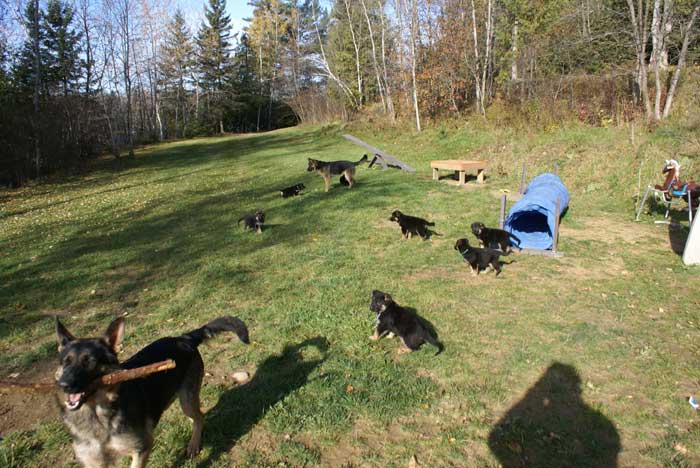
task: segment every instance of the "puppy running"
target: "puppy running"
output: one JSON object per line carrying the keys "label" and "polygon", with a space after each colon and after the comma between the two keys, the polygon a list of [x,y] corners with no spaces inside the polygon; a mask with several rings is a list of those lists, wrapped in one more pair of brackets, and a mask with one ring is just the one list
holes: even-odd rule
{"label": "puppy running", "polygon": [[242,221],[244,221],[244,229],[255,230],[258,234],[262,232],[262,228],[265,221],[265,215],[263,211],[258,211],[254,213],[249,213],[238,219],[238,225]]}
{"label": "puppy running", "polygon": [[403,214],[400,210],[395,210],[391,215],[390,219],[388,220],[397,222],[401,228],[402,236],[407,239],[411,238],[413,234],[419,235],[425,241],[430,235],[430,231],[426,228],[429,226],[435,226],[435,223],[426,220],[418,217],[410,216]]}
{"label": "puppy running", "polygon": [[454,249],[458,251],[462,256],[465,262],[469,264],[471,269],[472,275],[477,276],[481,270],[489,268],[494,268],[497,277],[501,270],[499,258],[502,252],[492,249],[471,247],[467,239],[458,239],[455,244]]}
{"label": "puppy running", "polygon": [[355,168],[360,164],[367,161],[368,157],[365,153],[359,161],[355,162],[347,161],[343,160],[326,162],[308,158],[308,164],[307,171],[309,172],[316,171],[323,177],[325,185],[325,192],[329,192],[331,177],[334,175],[341,175],[341,185],[343,177],[345,179],[349,188],[354,187],[354,182]]}
{"label": "puppy running", "polygon": [[413,312],[398,305],[389,294],[374,289],[369,309],[377,314],[375,331],[370,340],[377,340],[388,334],[398,335],[402,339],[403,347],[399,352],[408,352],[418,350],[426,342],[438,348],[436,355],[443,351],[444,347],[426,322]]}
{"label": "puppy running", "polygon": [[305,189],[305,184],[301,183],[280,190],[280,192],[283,198],[286,198],[299,195],[301,191]]}
{"label": "puppy running", "polygon": [[[153,436],[155,428],[163,413],[177,396],[184,413],[193,421],[193,432],[187,447],[188,456],[193,457],[200,451],[204,418],[200,408],[199,396],[204,370],[202,358],[197,348],[203,342],[221,332],[233,330],[243,343],[249,344],[248,329],[242,320],[231,316],[223,316],[212,321],[200,328],[176,337],[162,338],[148,345],[125,362],[119,363],[117,353],[124,336],[124,318],[120,317],[111,323],[101,338],[75,338],[57,318],[56,323],[60,366],[55,376],[58,385],[67,397],[61,408],[62,418],[72,436],[75,455],[85,468],[116,466],[118,457],[131,456],[131,468],[144,468],[154,443]],[[173,359],[177,365],[174,369],[107,387],[95,387],[94,382],[102,376],[120,369],[132,369],[167,359]]]}
{"label": "puppy running", "polygon": [[501,250],[507,255],[512,251],[510,239],[511,237],[520,245],[520,239],[508,231],[492,228],[487,228],[482,222],[474,222],[471,226],[472,233],[479,239],[481,248],[489,248],[494,244],[498,244]]}

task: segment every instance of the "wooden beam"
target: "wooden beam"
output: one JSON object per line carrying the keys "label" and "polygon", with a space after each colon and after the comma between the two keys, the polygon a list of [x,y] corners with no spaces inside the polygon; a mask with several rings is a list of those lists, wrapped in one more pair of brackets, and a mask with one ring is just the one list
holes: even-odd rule
{"label": "wooden beam", "polygon": [[385,152],[349,134],[344,134],[343,137],[348,140],[356,144],[365,148],[376,155],[380,156],[386,163],[400,167],[403,170],[409,172],[415,172],[415,169],[409,165]]}

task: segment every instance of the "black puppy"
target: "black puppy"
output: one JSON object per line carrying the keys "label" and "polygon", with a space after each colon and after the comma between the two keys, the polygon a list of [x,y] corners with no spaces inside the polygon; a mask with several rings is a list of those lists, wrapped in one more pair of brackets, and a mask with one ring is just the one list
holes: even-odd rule
{"label": "black puppy", "polygon": [[[82,465],[89,468],[117,466],[118,457],[131,456],[131,468],[145,468],[154,442],[154,431],[164,411],[178,398],[183,411],[193,422],[193,430],[187,449],[188,456],[194,456],[201,450],[204,419],[199,398],[204,370],[203,360],[198,348],[205,341],[220,333],[233,331],[243,343],[250,343],[246,325],[238,318],[224,315],[199,328],[176,337],[161,338],[146,346],[126,361],[119,362],[117,353],[124,336],[124,318],[118,318],[111,323],[103,336],[94,338],[77,338],[66,329],[60,321],[56,320],[60,366],[55,373],[56,382],[65,396],[65,402],[61,404],[62,418],[72,436],[75,455]],[[173,359],[177,365],[174,369],[110,386],[96,386],[95,382],[102,376],[121,369],[131,369],[166,360]]]}
{"label": "black puppy", "polygon": [[305,187],[303,183],[302,183],[279,190],[283,198],[287,198],[292,196],[296,196],[300,194],[303,189],[305,189]]}
{"label": "black puppy", "polygon": [[508,231],[492,228],[487,228],[482,222],[473,222],[470,229],[480,242],[480,246],[483,247],[489,248],[494,244],[498,244],[500,248],[505,254],[509,254],[512,250],[510,240],[511,237],[520,245],[520,239]]}
{"label": "black puppy", "polygon": [[398,305],[389,294],[374,289],[369,309],[377,314],[375,333],[369,338],[376,341],[385,335],[392,333],[400,337],[404,346],[399,352],[408,352],[418,350],[426,342],[438,348],[436,355],[444,351],[444,346],[438,340],[430,326],[414,312]]}
{"label": "black puppy", "polygon": [[473,275],[478,275],[480,271],[489,268],[494,268],[497,277],[501,270],[499,259],[502,252],[492,249],[471,247],[467,239],[458,239],[455,244],[454,249],[458,251],[462,256],[465,262],[469,264]]}
{"label": "black puppy", "polygon": [[400,226],[403,237],[407,239],[409,238],[414,234],[420,235],[424,240],[429,237],[430,233],[426,226],[435,226],[435,224],[424,219],[403,214],[400,210],[395,210],[391,215],[390,219],[388,220],[397,222]]}
{"label": "black puppy", "polygon": [[238,225],[242,221],[244,221],[244,229],[254,230],[258,233],[262,233],[262,227],[265,221],[265,215],[263,211],[257,211],[254,213],[248,213],[238,220]]}

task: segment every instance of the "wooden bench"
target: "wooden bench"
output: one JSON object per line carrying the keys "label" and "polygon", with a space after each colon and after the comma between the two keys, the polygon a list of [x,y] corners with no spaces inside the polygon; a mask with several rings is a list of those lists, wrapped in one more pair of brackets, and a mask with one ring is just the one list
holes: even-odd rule
{"label": "wooden bench", "polygon": [[461,160],[437,160],[435,161],[431,161],[431,166],[433,173],[433,180],[439,180],[439,170],[451,170],[458,174],[459,185],[463,185],[466,184],[466,171],[474,172],[474,169],[477,173],[477,183],[484,183],[484,171],[487,167],[487,161]]}

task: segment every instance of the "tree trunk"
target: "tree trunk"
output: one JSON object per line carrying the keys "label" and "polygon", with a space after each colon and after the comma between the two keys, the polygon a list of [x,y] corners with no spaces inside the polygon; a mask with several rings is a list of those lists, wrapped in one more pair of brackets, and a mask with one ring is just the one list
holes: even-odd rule
{"label": "tree trunk", "polygon": [[41,163],[41,154],[39,136],[40,132],[39,123],[40,110],[39,101],[39,97],[41,86],[41,68],[40,51],[39,18],[40,11],[39,6],[39,0],[34,0],[34,19],[33,23],[34,33],[34,84],[34,94],[33,98],[34,116],[33,122],[34,124],[34,162],[37,179],[40,175]]}
{"label": "tree trunk", "polygon": [[668,91],[663,113],[663,118],[667,117],[669,113],[680,76],[685,64],[690,39],[694,25],[700,13],[700,2],[698,2],[692,12],[684,32],[682,46],[679,56],[678,63],[674,72],[672,80]]}
{"label": "tree trunk", "polygon": [[418,96],[416,75],[417,59],[416,44],[418,33],[417,0],[411,0],[411,71],[413,94],[413,101],[415,116],[416,128],[419,133],[421,130],[420,113],[419,111]]}
{"label": "tree trunk", "polygon": [[518,20],[519,19],[515,18],[513,23],[511,35],[511,66],[510,75],[511,81],[516,81],[518,78],[518,66],[517,62],[518,56]]}
{"label": "tree trunk", "polygon": [[383,107],[385,113],[388,112],[384,89],[381,78],[377,59],[376,54],[376,49],[373,30],[366,6],[365,2],[364,0],[360,0],[364,13],[368,28],[369,35],[372,48],[372,57],[375,74],[378,88]]}
{"label": "tree trunk", "polygon": [[357,42],[354,30],[352,18],[347,0],[343,0],[345,6],[346,12],[348,19],[348,27],[350,28],[351,36],[355,52],[356,75],[358,92],[358,101],[360,108],[362,105],[364,100],[363,97],[363,87],[361,70],[359,46]]}

